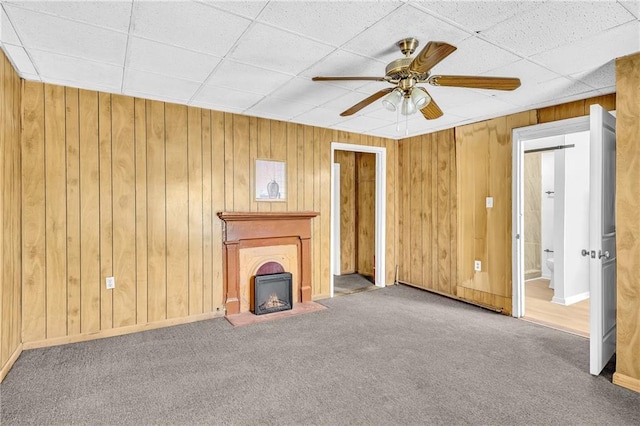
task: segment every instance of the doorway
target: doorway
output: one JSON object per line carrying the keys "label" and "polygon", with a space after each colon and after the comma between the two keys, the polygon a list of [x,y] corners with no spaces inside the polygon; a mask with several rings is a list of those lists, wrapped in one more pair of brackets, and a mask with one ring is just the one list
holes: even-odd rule
{"label": "doorway", "polygon": [[[362,187],[366,190],[363,203],[371,205],[364,214],[369,215],[358,222],[369,229],[358,231],[355,220],[353,230],[364,235],[365,240],[358,243],[359,238],[355,238],[358,234],[354,232],[353,247],[341,247],[340,240],[346,238],[345,232],[340,230],[341,226],[340,191],[340,176],[346,172],[344,165],[332,167],[331,176],[331,246],[331,298],[340,293],[355,292],[362,288],[371,287],[371,283],[377,287],[385,287],[385,268],[386,226],[385,222],[386,214],[386,148],[337,143],[333,142],[331,149],[331,158],[335,163],[336,155],[353,156],[354,168],[358,156],[360,167],[364,167],[365,174],[361,173]],[[362,259],[360,265],[352,271],[347,268],[343,270],[340,261],[342,257],[359,254]],[[357,250],[357,244],[365,244],[365,246]],[[360,272],[357,274],[346,274],[349,272]],[[354,203],[357,198],[357,193],[353,198]],[[354,257],[354,266],[358,260]]]}
{"label": "doorway", "polygon": [[522,240],[520,253],[514,246],[514,293],[513,302],[514,316],[533,322],[589,338],[589,260],[580,255],[580,249],[589,245],[589,116],[575,119],[567,120],[514,130],[514,232],[517,238]]}

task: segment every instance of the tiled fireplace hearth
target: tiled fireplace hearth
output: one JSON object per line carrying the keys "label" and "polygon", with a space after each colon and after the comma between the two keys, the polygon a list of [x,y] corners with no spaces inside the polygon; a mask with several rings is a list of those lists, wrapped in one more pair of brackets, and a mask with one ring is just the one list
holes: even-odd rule
{"label": "tiled fireplace hearth", "polygon": [[268,261],[276,261],[286,266],[293,275],[293,302],[306,302],[311,301],[311,221],[318,214],[313,212],[273,213],[252,213],[222,212],[217,215],[223,222],[223,243],[224,297],[227,315],[232,315],[250,309],[244,301],[250,292],[251,279],[260,265]]}

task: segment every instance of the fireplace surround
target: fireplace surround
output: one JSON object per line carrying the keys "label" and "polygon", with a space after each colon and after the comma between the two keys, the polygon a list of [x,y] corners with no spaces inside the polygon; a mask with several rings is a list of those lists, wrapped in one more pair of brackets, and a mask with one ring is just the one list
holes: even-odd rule
{"label": "fireplace surround", "polygon": [[256,212],[221,212],[217,215],[223,222],[223,265],[224,297],[227,316],[240,313],[240,293],[241,282],[246,285],[252,277],[240,275],[240,251],[244,249],[261,247],[262,248],[274,247],[274,251],[278,250],[277,246],[288,245],[294,245],[297,249],[297,265],[299,285],[294,284],[293,288],[299,288],[299,294],[293,295],[292,303],[296,301],[305,302],[311,301],[311,220],[319,214],[315,212],[268,212],[264,213]]}

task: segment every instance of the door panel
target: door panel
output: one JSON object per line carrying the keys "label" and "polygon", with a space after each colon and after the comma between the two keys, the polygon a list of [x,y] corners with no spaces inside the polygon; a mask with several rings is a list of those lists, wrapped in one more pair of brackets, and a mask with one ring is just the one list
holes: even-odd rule
{"label": "door panel", "polygon": [[598,105],[592,105],[590,112],[590,164],[591,168],[590,187],[590,249],[595,255],[590,258],[590,373],[594,375],[599,374],[615,352],[616,326],[616,279],[615,192],[615,157],[616,153],[615,128],[615,118]]}

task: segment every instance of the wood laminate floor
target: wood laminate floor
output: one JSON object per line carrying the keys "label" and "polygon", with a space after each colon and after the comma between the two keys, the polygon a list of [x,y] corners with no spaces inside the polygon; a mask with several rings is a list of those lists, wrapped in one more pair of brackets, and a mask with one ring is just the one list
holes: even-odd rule
{"label": "wood laminate floor", "polygon": [[588,299],[569,306],[565,306],[550,302],[554,293],[552,289],[548,288],[549,284],[549,280],[545,279],[530,280],[525,282],[525,315],[522,319],[589,338],[589,301]]}

